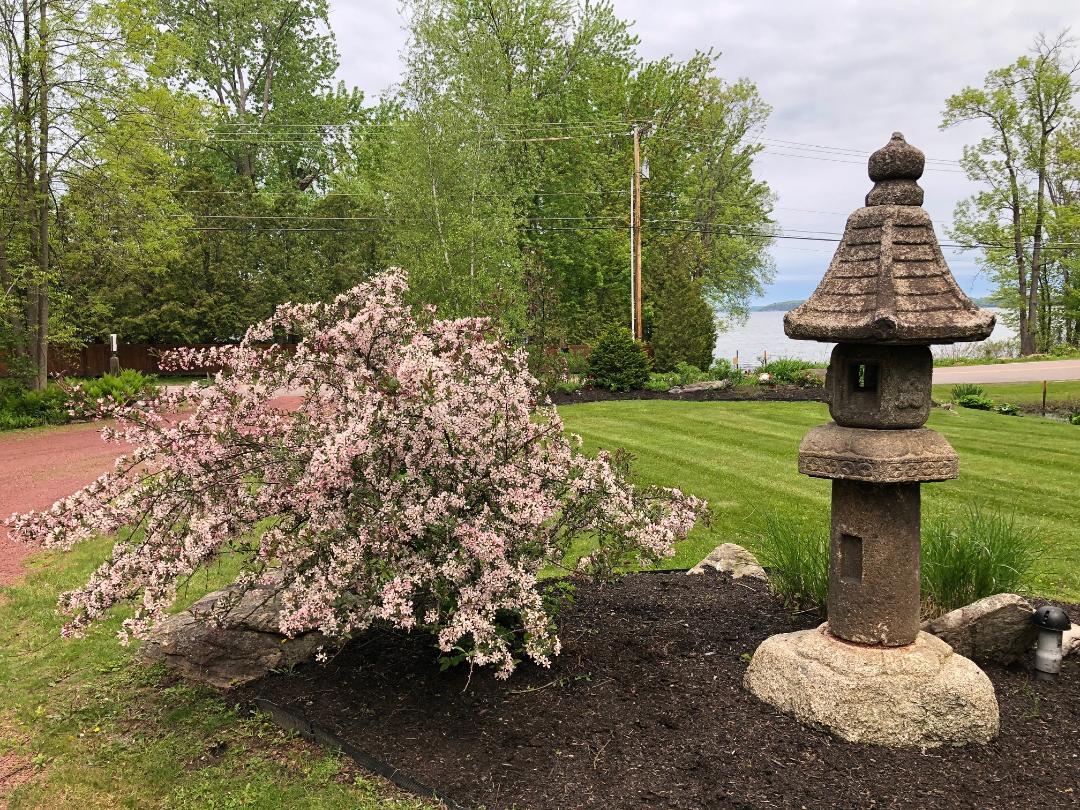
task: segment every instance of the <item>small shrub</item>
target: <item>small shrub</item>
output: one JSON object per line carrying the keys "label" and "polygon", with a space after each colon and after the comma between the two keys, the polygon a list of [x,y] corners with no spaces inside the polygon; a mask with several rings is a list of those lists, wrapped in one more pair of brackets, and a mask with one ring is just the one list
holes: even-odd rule
{"label": "small shrub", "polygon": [[550,391],[557,393],[567,395],[575,393],[581,390],[583,386],[579,379],[573,378],[552,384]]}
{"label": "small shrub", "polygon": [[1069,416],[1069,420],[1070,424],[1075,425],[1080,425],[1080,413],[1075,413]]}
{"label": "small shrub", "polygon": [[652,373],[644,386],[645,390],[657,392],[667,392],[672,388],[679,384],[677,375],[670,373]]}
{"label": "small shrub", "polygon": [[156,389],[153,378],[133,370],[126,370],[117,375],[106,375],[98,379],[78,380],[70,378],[41,390],[27,390],[9,383],[0,388],[0,431],[51,424],[64,424],[73,420],[94,418],[102,408],[128,404],[137,400],[150,398]]}
{"label": "small shrub", "polygon": [[985,389],[976,384],[966,383],[962,383],[953,386],[951,393],[952,399],[956,403],[960,398],[970,396],[977,396],[981,397],[985,396]]}
{"label": "small shrub", "polygon": [[611,327],[603,334],[589,356],[589,372],[598,387],[614,391],[624,391],[643,388],[649,380],[651,362],[641,345],[634,340],[627,329],[618,327]]}
{"label": "small shrub", "polygon": [[1020,409],[1017,405],[1009,403],[1002,403],[994,408],[995,411],[1003,415],[1012,416],[1020,416]]}
{"label": "small shrub", "polygon": [[760,538],[758,557],[763,567],[767,569],[772,589],[786,606],[793,609],[814,609],[825,615],[828,580],[829,544],[827,523],[811,528],[790,516],[771,514],[766,516],[764,530]]}
{"label": "small shrub", "polygon": [[819,367],[816,363],[794,358],[778,358],[760,366],[757,370],[759,374],[769,374],[774,382],[778,384],[796,384],[796,375],[802,372]]}
{"label": "small shrub", "polygon": [[993,400],[984,395],[968,394],[953,399],[956,405],[967,408],[979,410],[991,410],[994,406]]}
{"label": "small shrub", "polygon": [[793,383],[804,388],[820,388],[824,387],[824,376],[820,373],[818,369],[805,369],[795,373],[793,376]]}
{"label": "small shrub", "polygon": [[736,371],[732,363],[725,358],[715,358],[708,370],[709,377],[714,380],[727,379],[731,378]]}
{"label": "small shrub", "polygon": [[921,585],[924,616],[934,617],[988,596],[1006,592],[1022,592],[1028,589],[1033,565],[1036,560],[1034,527],[1020,522],[1015,517],[972,505],[958,512],[934,516],[924,521],[922,535]]}
{"label": "small shrub", "polygon": [[39,417],[14,415],[5,411],[0,411],[0,431],[21,429],[40,426],[47,423]]}
{"label": "small shrub", "polygon": [[681,362],[675,365],[674,373],[678,381],[677,385],[685,385],[708,380],[709,376],[696,366],[685,362]]}

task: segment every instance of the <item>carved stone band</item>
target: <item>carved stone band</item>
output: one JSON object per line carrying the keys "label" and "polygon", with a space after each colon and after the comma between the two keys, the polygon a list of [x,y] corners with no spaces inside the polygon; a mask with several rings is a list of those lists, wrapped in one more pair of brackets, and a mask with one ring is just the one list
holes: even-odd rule
{"label": "carved stone band", "polygon": [[906,483],[940,481],[956,478],[958,473],[958,459],[954,450],[940,434],[925,428],[905,430],[881,430],[844,427],[832,423],[813,428],[802,441],[799,452],[799,472],[813,477],[862,481],[874,483]]}

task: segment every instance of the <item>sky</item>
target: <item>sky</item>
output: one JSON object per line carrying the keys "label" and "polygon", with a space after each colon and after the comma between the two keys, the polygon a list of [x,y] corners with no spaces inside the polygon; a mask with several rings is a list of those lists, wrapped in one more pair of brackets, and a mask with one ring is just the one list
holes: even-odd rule
{"label": "sky", "polygon": [[[723,79],[750,78],[773,111],[760,138],[766,149],[755,161],[755,175],[767,182],[776,196],[775,218],[786,234],[838,237],[848,213],[861,206],[870,187],[864,159],[898,130],[933,161],[957,161],[964,145],[982,136],[978,123],[964,124],[945,131],[938,130],[945,98],[967,86],[980,86],[987,72],[1007,65],[1028,51],[1039,32],[1055,35],[1068,27],[1080,40],[1080,3],[1075,0],[912,0],[890,3],[861,0],[663,0],[614,0],[615,13],[634,24],[643,58],[687,57],[700,48],[720,52],[716,73]],[[374,97],[392,86],[401,73],[401,53],[406,36],[396,0],[330,0],[331,19],[341,54],[340,79]],[[755,303],[808,297],[821,278],[836,244],[782,239],[774,243],[775,280]],[[925,203],[943,242],[956,203],[977,190],[954,163],[929,163],[922,179]],[[986,278],[979,275],[974,253],[944,252],[959,283],[972,296],[990,291]]]}

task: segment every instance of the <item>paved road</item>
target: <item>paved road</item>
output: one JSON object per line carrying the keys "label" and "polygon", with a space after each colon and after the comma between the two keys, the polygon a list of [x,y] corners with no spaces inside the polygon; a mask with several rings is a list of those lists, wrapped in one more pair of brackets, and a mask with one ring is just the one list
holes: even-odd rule
{"label": "paved road", "polygon": [[1020,363],[1009,363],[973,366],[958,366],[933,369],[933,380],[934,384],[950,384],[966,382],[975,383],[999,383],[1050,380],[1054,381],[1071,380],[1080,380],[1080,360],[1039,361]]}

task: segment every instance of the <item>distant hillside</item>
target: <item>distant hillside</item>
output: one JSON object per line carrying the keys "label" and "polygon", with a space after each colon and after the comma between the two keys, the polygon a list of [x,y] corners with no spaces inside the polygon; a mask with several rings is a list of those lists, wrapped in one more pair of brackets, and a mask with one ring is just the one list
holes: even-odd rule
{"label": "distant hillside", "polygon": [[[805,299],[792,300],[776,302],[750,308],[750,312],[786,312],[804,303]],[[977,306],[984,307],[994,307],[996,306],[990,297],[978,297],[972,299]]]}
{"label": "distant hillside", "polygon": [[777,302],[750,308],[754,312],[771,312],[775,311],[786,312],[804,303],[805,298],[799,300],[793,300]]}

